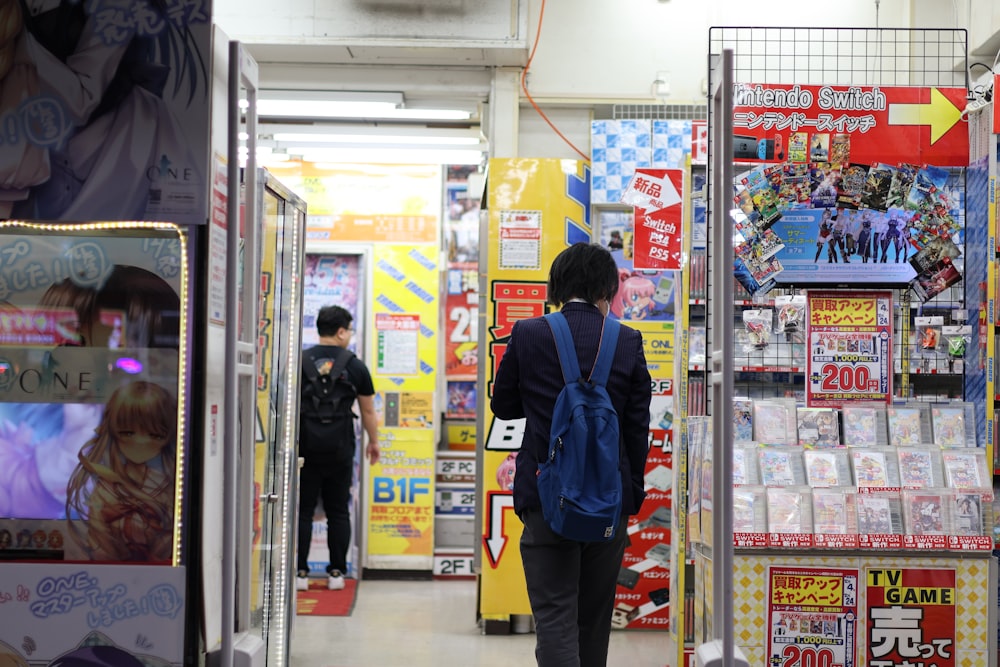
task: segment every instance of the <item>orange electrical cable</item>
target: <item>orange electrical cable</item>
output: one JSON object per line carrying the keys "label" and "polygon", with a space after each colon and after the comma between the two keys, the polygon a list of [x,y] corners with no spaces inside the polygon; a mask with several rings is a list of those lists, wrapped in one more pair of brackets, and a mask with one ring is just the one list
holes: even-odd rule
{"label": "orange electrical cable", "polygon": [[540,108],[536,103],[529,92],[526,83],[526,78],[537,48],[542,29],[542,25],[546,4],[546,0],[542,0],[540,10],[535,39],[530,54],[521,76],[521,87],[527,99],[534,109],[561,139],[586,161],[590,161],[590,157],[584,153],[573,144],[554,124]]}

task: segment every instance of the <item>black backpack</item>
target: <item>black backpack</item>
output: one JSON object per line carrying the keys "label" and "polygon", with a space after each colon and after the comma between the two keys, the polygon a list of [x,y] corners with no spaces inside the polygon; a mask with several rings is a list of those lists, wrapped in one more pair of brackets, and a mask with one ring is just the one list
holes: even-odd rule
{"label": "black backpack", "polygon": [[[311,348],[303,353],[302,369],[305,380],[303,388],[301,409],[304,416],[328,425],[347,417],[355,417],[352,409],[357,393],[355,386],[351,383],[346,372],[347,365],[355,356],[353,352],[342,348],[334,348],[335,352],[331,355],[328,346],[321,350]],[[329,358],[334,356],[334,362],[328,373],[320,373],[317,365],[318,361]]]}

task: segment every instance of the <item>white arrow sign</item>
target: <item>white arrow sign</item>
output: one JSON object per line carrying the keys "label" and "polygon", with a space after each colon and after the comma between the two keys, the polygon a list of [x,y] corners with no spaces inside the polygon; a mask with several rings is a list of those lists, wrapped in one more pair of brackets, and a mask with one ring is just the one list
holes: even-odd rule
{"label": "white arrow sign", "polygon": [[484,537],[484,541],[489,559],[493,568],[497,567],[501,556],[508,540],[504,527],[506,510],[513,510],[514,503],[512,494],[502,492],[490,491],[487,499],[488,511],[488,521]]}

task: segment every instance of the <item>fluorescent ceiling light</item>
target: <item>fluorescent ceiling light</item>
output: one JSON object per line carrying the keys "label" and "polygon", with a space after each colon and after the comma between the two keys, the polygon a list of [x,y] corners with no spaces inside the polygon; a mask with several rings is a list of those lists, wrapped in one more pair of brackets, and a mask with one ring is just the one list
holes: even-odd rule
{"label": "fluorescent ceiling light", "polygon": [[417,135],[371,135],[337,134],[277,133],[272,135],[274,142],[289,144],[310,144],[314,145],[335,144],[407,144],[464,146],[472,146],[480,144],[480,138],[473,136],[437,136],[430,133],[425,136]]}
{"label": "fluorescent ceiling light", "polygon": [[352,163],[419,164],[466,164],[477,165],[482,162],[483,154],[480,150],[450,150],[416,149],[418,150],[375,148],[303,148],[300,152],[293,148],[289,148],[288,153],[293,156],[301,155],[302,160],[307,162]]}
{"label": "fluorescent ceiling light", "polygon": [[352,118],[410,120],[465,120],[471,118],[471,112],[461,109],[403,108],[403,93],[390,92],[311,91],[262,90],[258,97],[257,110],[260,117],[308,118]]}

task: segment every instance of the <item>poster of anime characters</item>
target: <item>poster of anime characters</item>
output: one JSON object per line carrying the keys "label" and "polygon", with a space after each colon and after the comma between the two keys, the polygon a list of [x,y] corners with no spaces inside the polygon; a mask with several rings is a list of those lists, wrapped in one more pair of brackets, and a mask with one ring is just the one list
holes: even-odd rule
{"label": "poster of anime characters", "polygon": [[0,480],[4,489],[0,526],[12,539],[0,539],[0,546],[22,551],[7,558],[45,558],[103,562],[171,563],[174,558],[177,487],[180,482],[178,382],[182,325],[182,244],[177,229],[135,229],[135,224],[107,232],[41,231],[30,225],[13,224],[0,228],[0,251],[8,258],[0,272],[0,343]]}
{"label": "poster of anime characters", "polygon": [[136,3],[125,0],[52,0],[25,12],[23,3],[5,2],[2,68],[0,72],[0,115],[6,132],[0,154],[3,187],[0,191],[0,218],[60,220],[166,220],[184,225],[207,223],[210,71],[211,37],[211,1],[160,0]]}
{"label": "poster of anime characters", "polygon": [[5,600],[0,611],[0,665],[23,667],[36,666],[85,667],[168,667],[184,665],[185,568],[151,568],[133,565],[91,565],[48,563],[7,563],[0,574],[0,594]]}
{"label": "poster of anime characters", "polygon": [[318,344],[318,334],[316,328],[316,317],[321,307],[329,305],[338,305],[348,310],[354,317],[354,325],[357,333],[348,348],[358,354],[357,343],[364,340],[364,319],[358,309],[363,282],[361,254],[306,254],[304,264],[302,328],[301,335],[304,349]]}
{"label": "poster of anime characters", "polygon": [[629,212],[601,212],[600,243],[608,247],[619,269],[619,289],[610,306],[610,313],[622,321],[673,321],[675,309],[675,275],[674,271],[634,270],[633,265],[633,243],[634,216]]}

